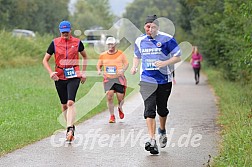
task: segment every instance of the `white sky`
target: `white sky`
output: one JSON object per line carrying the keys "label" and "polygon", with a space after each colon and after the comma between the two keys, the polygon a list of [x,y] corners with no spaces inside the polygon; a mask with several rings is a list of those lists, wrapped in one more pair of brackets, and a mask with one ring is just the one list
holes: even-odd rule
{"label": "white sky", "polygon": [[123,13],[127,4],[132,2],[135,0],[109,0],[111,7],[113,13],[118,16],[121,16]]}
{"label": "white sky", "polygon": [[[112,11],[115,15],[120,16],[122,15],[127,4],[132,2],[135,0],[109,0],[111,8]],[[70,0],[69,6],[69,10],[71,14],[74,10],[74,3],[78,0]]]}

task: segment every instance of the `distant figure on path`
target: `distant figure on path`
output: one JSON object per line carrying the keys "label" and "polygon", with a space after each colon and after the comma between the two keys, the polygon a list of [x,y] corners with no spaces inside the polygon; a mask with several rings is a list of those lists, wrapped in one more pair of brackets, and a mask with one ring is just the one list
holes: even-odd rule
{"label": "distant figure on path", "polygon": [[199,82],[200,78],[200,76],[201,62],[203,61],[202,56],[198,51],[198,47],[197,46],[193,46],[192,54],[190,62],[192,66],[194,71],[195,82],[196,86]]}

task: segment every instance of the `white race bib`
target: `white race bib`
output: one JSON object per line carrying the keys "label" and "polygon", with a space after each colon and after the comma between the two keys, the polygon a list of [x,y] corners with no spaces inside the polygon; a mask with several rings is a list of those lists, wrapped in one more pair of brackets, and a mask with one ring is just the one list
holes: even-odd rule
{"label": "white race bib", "polygon": [[72,68],[64,68],[63,71],[64,69],[64,74],[66,78],[72,78],[77,77],[77,75],[74,69],[74,67],[70,67]]}
{"label": "white race bib", "polygon": [[145,63],[145,65],[146,69],[144,70],[159,70],[159,68],[155,66],[155,64],[154,63],[158,60],[156,59],[146,59],[144,63]]}
{"label": "white race bib", "polygon": [[107,66],[106,69],[106,73],[109,74],[116,74],[116,66]]}

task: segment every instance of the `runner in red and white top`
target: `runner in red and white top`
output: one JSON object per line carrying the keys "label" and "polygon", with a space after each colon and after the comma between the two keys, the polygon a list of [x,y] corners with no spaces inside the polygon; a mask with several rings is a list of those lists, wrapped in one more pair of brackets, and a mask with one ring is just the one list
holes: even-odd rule
{"label": "runner in red and white top", "polygon": [[[59,28],[61,36],[53,40],[48,48],[43,60],[43,64],[45,68],[48,72],[51,79],[55,81],[55,85],[62,105],[62,111],[64,114],[67,124],[67,131],[66,140],[71,142],[74,138],[74,132],[75,128],[74,124],[75,118],[75,110],[74,106],[76,94],[79,86],[80,81],[82,84],[85,82],[86,78],[85,72],[87,63],[87,55],[84,49],[83,43],[77,38],[74,38],[71,34],[71,25],[69,21],[63,21],[59,24]],[[53,54],[55,59],[55,70],[53,71],[49,64],[49,61]],[[79,52],[82,57],[82,67],[80,70],[79,63]]]}

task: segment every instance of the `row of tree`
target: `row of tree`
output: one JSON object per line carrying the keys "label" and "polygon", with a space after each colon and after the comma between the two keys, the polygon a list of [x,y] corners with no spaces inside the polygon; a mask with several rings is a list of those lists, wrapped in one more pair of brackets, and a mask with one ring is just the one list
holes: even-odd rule
{"label": "row of tree", "polygon": [[222,71],[226,78],[233,81],[243,81],[243,83],[251,83],[252,79],[252,48],[251,44],[252,40],[252,15],[251,17],[252,9],[252,1],[236,0],[189,0],[180,0],[182,14],[180,15],[181,25],[186,32],[191,35],[192,41],[199,45],[208,64]]}
{"label": "row of tree", "polygon": [[150,14],[155,14],[159,17],[166,17],[173,21],[176,26],[176,38],[180,40],[188,40],[193,44],[198,46],[208,64],[222,72],[227,79],[234,81],[240,80],[244,83],[249,83],[252,79],[252,49],[251,45],[252,39],[252,23],[251,25],[252,20],[251,16],[252,10],[252,1],[236,0],[180,0],[176,1],[172,0],[163,1],[157,0],[136,0],[128,6],[124,15],[124,17],[129,18],[137,27],[142,29],[146,16]]}
{"label": "row of tree", "polygon": [[178,14],[180,11],[180,4],[173,0],[160,1],[162,0],[134,0],[133,2],[126,7],[126,11],[123,16],[123,17],[127,18],[137,27],[141,30],[143,30],[144,25],[146,17],[147,16],[152,14],[156,14],[159,17],[165,17],[171,20],[176,26],[179,14],[178,16]]}
{"label": "row of tree", "polygon": [[[252,1],[238,0],[177,0],[179,1],[169,0],[164,1],[158,0],[135,0],[127,6],[126,11],[122,17],[127,18],[142,31],[146,16],[150,14],[155,14],[159,17],[165,17],[170,19],[176,26],[176,37],[179,42],[186,40],[198,46],[208,64],[220,70],[229,79],[234,81],[239,80],[246,82],[252,81],[252,49],[251,45],[252,39],[251,31],[252,27]],[[70,20],[74,26],[73,28],[81,30],[83,32],[93,26],[102,27],[105,29],[110,28],[115,20],[115,16],[111,12],[108,0],[77,0],[75,10],[71,16],[68,10],[69,0],[46,0],[42,1],[34,0],[0,0],[0,29],[12,30],[14,28],[29,29],[43,34],[47,33],[58,34],[58,25],[61,20]]]}
{"label": "row of tree", "polygon": [[51,33],[55,35],[59,33],[58,26],[60,21],[65,20],[71,20],[74,29],[78,29],[82,31],[86,30],[93,26],[100,26],[106,28],[111,26],[115,17],[111,12],[108,0],[78,0],[75,4],[75,11],[69,12],[69,0],[45,0],[41,1],[37,0],[0,0],[0,29],[4,29],[10,31],[15,28],[26,29],[32,30],[41,34]]}
{"label": "row of tree", "polygon": [[58,25],[60,20],[67,19],[69,18],[68,5],[68,0],[62,0],[58,1],[52,0],[45,0],[41,1],[35,0],[0,0],[0,29],[4,29],[10,32],[14,28],[27,29],[35,31],[41,34],[48,33],[58,33]]}
{"label": "row of tree", "polygon": [[75,9],[74,14],[69,18],[76,27],[74,28],[82,31],[82,32],[88,29],[99,27],[106,29],[110,28],[113,24],[115,17],[112,13],[110,7],[109,1],[107,0],[78,0],[75,5]]}

